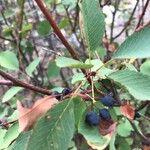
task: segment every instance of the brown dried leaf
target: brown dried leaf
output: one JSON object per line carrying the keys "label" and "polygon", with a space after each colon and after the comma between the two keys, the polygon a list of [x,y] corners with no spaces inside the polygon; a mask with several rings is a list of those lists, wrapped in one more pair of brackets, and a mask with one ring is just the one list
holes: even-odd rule
{"label": "brown dried leaf", "polygon": [[134,120],[135,112],[135,111],[134,107],[129,104],[126,104],[120,107],[120,108],[122,115],[123,115],[129,119],[132,120]]}
{"label": "brown dried leaf", "polygon": [[150,146],[144,145],[143,148],[143,150],[150,150]]}
{"label": "brown dried leaf", "polygon": [[58,102],[55,97],[50,96],[46,96],[48,97],[45,97],[41,99],[40,99],[34,103],[34,104],[31,108],[27,108],[23,107],[20,101],[17,101],[17,107],[19,114],[19,125],[20,131],[27,131],[31,129],[39,118],[47,112],[52,106]]}
{"label": "brown dried leaf", "polygon": [[115,122],[111,120],[107,121],[108,120],[101,120],[100,123],[99,128],[99,132],[100,130],[101,135],[106,136],[104,135],[109,135],[111,137],[115,131],[116,129],[117,122]]}

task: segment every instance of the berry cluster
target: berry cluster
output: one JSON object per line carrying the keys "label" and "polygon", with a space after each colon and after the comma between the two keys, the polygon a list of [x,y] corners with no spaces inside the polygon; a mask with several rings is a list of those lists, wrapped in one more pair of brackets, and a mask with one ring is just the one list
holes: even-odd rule
{"label": "berry cluster", "polygon": [[[101,120],[103,120],[107,121],[111,120],[111,116],[108,110],[109,109],[104,108],[99,110],[99,114],[98,114],[94,111],[89,112],[86,114],[85,121],[88,125],[92,126],[96,126],[99,125]],[[115,99],[111,96],[107,95],[100,99],[100,102],[105,106],[107,106],[107,108],[112,107],[116,105],[116,103]],[[135,114],[134,119],[139,118],[142,116],[137,112],[135,112]]]}
{"label": "berry cluster", "polygon": [[[85,120],[87,124],[91,126],[95,126],[99,125],[101,119],[102,120],[109,120],[107,121],[111,120],[111,116],[108,110],[109,109],[104,108],[99,110],[99,116],[96,112],[92,111],[87,113],[86,116]],[[104,96],[100,101],[104,106],[110,107],[114,106],[115,102],[114,98],[112,96],[106,95],[108,96]]]}
{"label": "berry cluster", "polygon": [[54,91],[53,94],[54,94],[56,99],[59,100],[61,100],[63,96],[65,96],[71,93],[72,92],[71,89],[67,88],[64,88],[60,94],[58,91]]}
{"label": "berry cluster", "polygon": [[101,119],[102,120],[110,120],[111,118],[111,116],[109,112],[106,108],[101,109],[99,111],[99,116],[96,112],[92,111],[87,113],[86,116],[85,120],[87,124],[91,126],[95,126],[99,125]]}

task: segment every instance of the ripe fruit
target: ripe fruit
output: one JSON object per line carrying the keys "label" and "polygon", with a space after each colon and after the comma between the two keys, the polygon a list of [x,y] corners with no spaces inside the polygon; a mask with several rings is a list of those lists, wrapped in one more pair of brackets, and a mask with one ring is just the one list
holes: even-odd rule
{"label": "ripe fruit", "polygon": [[63,97],[64,96],[70,93],[71,93],[71,89],[67,88],[64,88],[62,92]]}
{"label": "ripe fruit", "polygon": [[92,112],[88,112],[86,115],[86,116],[85,120],[88,125],[95,126],[99,125],[100,119],[96,112],[90,111]]}
{"label": "ripe fruit", "polygon": [[100,117],[105,120],[110,120],[111,118],[111,116],[109,112],[105,107],[104,109],[100,109],[99,112]]}
{"label": "ripe fruit", "polygon": [[56,99],[59,100],[61,100],[61,93],[57,92],[59,91],[54,91],[53,94],[54,94]]}
{"label": "ripe fruit", "polygon": [[108,95],[106,96],[105,96],[100,100],[102,103],[104,105],[109,107],[114,105],[115,101],[113,97]]}
{"label": "ripe fruit", "polygon": [[134,119],[142,117],[141,116],[139,112],[135,112],[135,114]]}

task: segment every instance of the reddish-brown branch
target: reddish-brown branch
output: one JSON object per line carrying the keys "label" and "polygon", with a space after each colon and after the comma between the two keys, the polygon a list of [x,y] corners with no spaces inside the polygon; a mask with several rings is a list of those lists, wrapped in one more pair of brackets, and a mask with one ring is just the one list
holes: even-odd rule
{"label": "reddish-brown branch", "polygon": [[[35,1],[44,15],[45,17],[49,22],[57,36],[59,37],[63,44],[65,46],[72,57],[73,58],[77,60],[78,60],[80,59],[78,54],[76,52],[71,46],[61,32],[56,23],[53,19],[47,8],[45,6],[42,0],[35,0]],[[85,69],[81,69],[81,70],[86,77],[86,71]],[[95,86],[94,85],[94,90],[98,92],[100,94],[101,94],[100,91],[97,90]],[[91,85],[91,79],[89,78],[87,78],[87,80]]]}
{"label": "reddish-brown branch", "polygon": [[139,27],[144,16],[147,8],[150,1],[150,0],[147,0],[144,7],[141,15],[137,24],[136,29],[139,28]]}
{"label": "reddish-brown branch", "polygon": [[13,82],[14,85],[17,86],[23,87],[27,89],[29,89],[33,91],[41,93],[41,94],[50,95],[52,94],[52,92],[46,89],[45,89],[38,87],[35,86],[31,84],[24,82],[20,80],[16,79],[7,73],[3,72],[5,71],[0,70],[0,75],[4,78]]}
{"label": "reddish-brown branch", "polygon": [[59,37],[63,44],[67,49],[71,55],[72,57],[73,58],[79,60],[79,56],[78,55],[68,42],[63,35],[58,27],[56,23],[53,19],[47,8],[45,7],[43,1],[41,0],[35,0],[35,1],[39,7],[40,9],[43,13],[45,17],[49,22],[57,36]]}
{"label": "reddish-brown branch", "polygon": [[[43,1],[41,0],[35,0],[35,2],[36,2],[40,9],[43,13],[45,17],[49,22],[57,36],[59,37],[63,44],[67,49],[72,57],[73,58],[77,60],[79,60],[79,56],[78,55],[68,42],[61,32],[56,23],[53,19],[47,8],[45,7]],[[81,70],[86,76],[86,71],[85,69],[81,69]],[[88,81],[91,85],[91,81],[90,78],[87,78]],[[96,88],[95,89],[96,91]]]}
{"label": "reddish-brown branch", "polygon": [[0,85],[2,85],[13,86],[14,85],[13,82],[12,82],[8,80],[0,80]]}

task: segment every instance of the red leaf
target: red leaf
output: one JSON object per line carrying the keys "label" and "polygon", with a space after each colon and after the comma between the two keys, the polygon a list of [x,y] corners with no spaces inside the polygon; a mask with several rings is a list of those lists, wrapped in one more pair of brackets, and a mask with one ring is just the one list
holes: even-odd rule
{"label": "red leaf", "polygon": [[132,120],[134,120],[135,112],[135,111],[134,107],[129,104],[126,104],[120,107],[120,108],[122,115],[123,115],[129,119]]}
{"label": "red leaf", "polygon": [[107,121],[108,120],[101,120],[100,123],[99,130],[102,136],[103,135],[104,136],[109,134],[111,137],[115,131],[117,123],[118,122],[115,122],[111,120]]}
{"label": "red leaf", "polygon": [[57,102],[56,98],[55,98],[51,96],[46,96],[48,97],[45,97],[41,99],[37,100],[31,108],[27,108],[23,107],[20,101],[17,101],[17,108],[19,112],[19,120],[18,118],[19,123],[19,127],[21,131],[27,131],[31,129],[39,118],[45,114],[53,105],[57,103]]}

